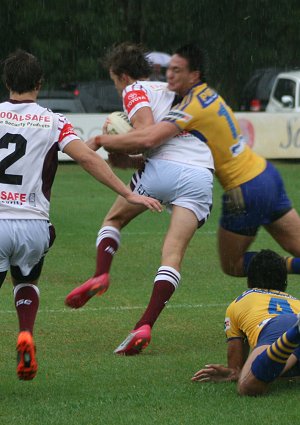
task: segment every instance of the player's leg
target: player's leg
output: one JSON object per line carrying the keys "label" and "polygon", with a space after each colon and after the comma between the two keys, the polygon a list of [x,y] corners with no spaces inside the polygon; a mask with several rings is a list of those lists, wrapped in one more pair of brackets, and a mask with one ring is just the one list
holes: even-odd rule
{"label": "player's leg", "polygon": [[272,223],[265,226],[266,229],[270,234],[284,250],[288,252],[295,257],[288,257],[286,261],[288,273],[295,274],[300,274],[300,218],[296,210],[292,209],[280,218]]}
{"label": "player's leg", "polygon": [[14,293],[15,307],[17,312],[20,332],[24,330],[29,331],[32,335],[36,317],[39,306],[39,297],[38,280],[43,266],[44,258],[42,258],[33,268],[29,275],[24,276],[18,266],[11,266],[11,276],[14,287]]}
{"label": "player's leg", "polygon": [[218,248],[220,261],[223,272],[229,275],[238,277],[242,276],[246,276],[246,271],[248,267],[249,263],[255,252],[247,252],[247,250],[254,240],[256,236],[250,236],[238,234],[225,229],[221,226],[219,226],[218,233]]}
{"label": "player's leg", "polygon": [[300,274],[300,218],[296,210],[292,208],[292,203],[286,192],[283,180],[275,167],[268,165],[270,169],[270,176],[273,180],[269,180],[266,186],[269,190],[269,193],[275,193],[271,203],[272,207],[269,216],[269,220],[264,223],[266,229],[279,244],[281,247],[296,258],[290,258],[286,261],[288,273]]}
{"label": "player's leg", "polygon": [[33,330],[39,306],[39,301],[40,293],[38,287],[38,279],[42,269],[43,257],[38,264],[33,268],[29,275],[23,276],[19,266],[11,266],[11,275],[14,286],[14,298],[19,324],[19,331],[16,348],[17,352],[17,374],[20,380],[30,380],[35,377],[38,367],[35,354],[36,350],[35,344],[33,338]]}
{"label": "player's leg", "polygon": [[134,218],[146,210],[145,206],[129,204],[123,197],[119,196],[106,216],[98,233],[96,244],[96,269],[93,277],[89,279],[81,285],[77,287],[68,294],[65,300],[65,304],[72,308],[79,308],[86,304],[87,301],[95,295],[101,295],[106,292],[110,284],[109,277],[109,273],[114,256],[120,245],[120,231]]}
{"label": "player's leg", "polygon": [[154,282],[154,286],[148,307],[143,315],[134,328],[136,329],[144,324],[148,324],[152,327],[157,319],[162,310],[178,286],[180,281],[180,275],[181,263],[189,243],[198,227],[199,223],[195,215],[191,210],[174,205],[170,225],[164,241],[162,252],[161,265],[157,272]]}
{"label": "player's leg", "polygon": [[213,175],[208,169],[191,167],[171,161],[156,160],[148,162],[148,173],[145,172],[144,178],[139,188],[148,194],[162,200],[168,210],[172,210],[170,225],[163,244],[161,266],[157,272],[151,297],[145,312],[136,324],[134,329],[120,346],[116,349],[114,353],[128,355],[137,354],[149,344],[151,337],[151,329],[164,307],[178,286],[180,279],[180,266],[187,247],[197,228],[205,222],[210,213],[212,202],[212,193]]}
{"label": "player's leg", "polygon": [[269,386],[267,383],[260,380],[255,377],[251,369],[253,363],[257,357],[269,347],[268,345],[262,345],[262,346],[255,348],[251,353],[245,363],[241,372],[238,382],[237,386],[238,392],[241,395],[255,396],[265,394],[268,390]]}
{"label": "player's leg", "polygon": [[191,210],[174,205],[170,225],[164,241],[162,252],[161,266],[158,270],[154,281],[154,285],[148,306],[140,319],[136,324],[133,331],[129,335],[114,352],[118,354],[132,355],[137,354],[149,344],[151,339],[151,329],[162,311],[178,286],[180,281],[180,268],[183,257],[187,247],[198,226],[199,223],[195,215]]}
{"label": "player's leg", "polygon": [[17,343],[17,348],[18,358],[17,373],[20,379],[25,380],[29,380],[33,379],[37,371],[37,364],[35,356],[36,349],[33,337],[34,326],[39,306],[39,295],[38,282],[42,269],[45,255],[55,238],[55,232],[53,227],[47,221],[35,220],[14,220],[13,234],[15,242],[15,248],[10,260],[11,264],[10,268],[12,281],[14,286],[14,300],[19,323],[19,333]]}
{"label": "player's leg", "polygon": [[137,205],[129,204],[122,196],[118,196],[115,202],[105,218],[99,231],[96,243],[97,249],[97,254],[95,276],[98,276],[104,273],[109,273],[113,256],[118,249],[120,244],[120,231],[133,219],[145,211],[147,209],[141,205]]}
{"label": "player's leg", "polygon": [[[299,328],[300,316],[296,316],[291,314],[284,314],[276,317],[269,322],[261,333],[266,332],[265,336],[263,336],[263,340],[267,342],[270,337],[274,342],[271,344],[263,344],[255,348],[247,360],[242,370],[238,385],[238,390],[241,395],[259,395],[265,393],[268,389],[268,385],[294,365],[292,364],[296,362],[295,354],[299,351],[300,341],[300,332]],[[274,336],[284,328],[288,330],[274,341]]]}

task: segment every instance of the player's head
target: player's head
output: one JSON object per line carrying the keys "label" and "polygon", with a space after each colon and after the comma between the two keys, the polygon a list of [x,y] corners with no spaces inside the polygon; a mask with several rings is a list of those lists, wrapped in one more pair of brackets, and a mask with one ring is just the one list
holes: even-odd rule
{"label": "player's head", "polygon": [[203,50],[196,44],[191,43],[178,48],[174,53],[171,59],[167,72],[167,79],[170,90],[177,92],[180,96],[184,96],[194,85],[200,82],[206,82],[207,67],[207,56],[205,51]]}
{"label": "player's head", "polygon": [[105,56],[104,63],[110,74],[110,76],[114,82],[117,89],[120,93],[130,82],[130,80],[141,80],[149,78],[152,70],[151,65],[146,58],[145,54],[146,52],[143,46],[128,42],[124,42],[113,47],[111,51]]}
{"label": "player's head", "polygon": [[10,91],[20,94],[31,92],[40,88],[43,72],[40,64],[36,57],[24,50],[18,49],[7,57],[3,62],[3,82]]}
{"label": "player's head", "polygon": [[257,288],[270,289],[282,291],[285,291],[287,284],[287,271],[285,262],[284,258],[279,255],[273,251],[269,250],[262,250],[254,256],[250,262],[248,270],[248,277],[247,279],[249,288]]}

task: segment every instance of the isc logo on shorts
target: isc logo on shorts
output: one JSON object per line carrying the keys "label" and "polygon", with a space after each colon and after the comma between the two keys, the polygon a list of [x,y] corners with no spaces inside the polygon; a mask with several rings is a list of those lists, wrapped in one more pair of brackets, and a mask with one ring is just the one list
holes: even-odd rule
{"label": "isc logo on shorts", "polygon": [[146,196],[150,197],[149,196],[149,195],[145,190],[141,184],[137,189],[138,194]]}
{"label": "isc logo on shorts", "polygon": [[16,302],[16,307],[17,307],[23,304],[24,305],[30,305],[32,302],[32,300],[26,299],[21,299]]}

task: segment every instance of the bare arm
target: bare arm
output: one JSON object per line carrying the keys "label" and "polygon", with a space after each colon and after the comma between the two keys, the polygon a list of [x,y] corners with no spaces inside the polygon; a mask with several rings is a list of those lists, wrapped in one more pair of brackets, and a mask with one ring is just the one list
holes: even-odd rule
{"label": "bare arm", "polygon": [[142,204],[151,210],[162,211],[162,207],[158,201],[152,198],[135,194],[116,176],[108,165],[99,155],[92,150],[88,148],[88,146],[80,140],[76,139],[69,143],[65,146],[64,152],[74,159],[77,162],[89,173],[97,180],[110,188],[117,193],[124,197],[129,202],[135,204]]}
{"label": "bare arm", "polygon": [[153,115],[153,113],[150,107],[143,107],[139,109],[138,109],[136,113],[132,116],[130,120],[132,125],[136,130],[140,130],[145,128],[155,123]]}
{"label": "bare arm", "polygon": [[227,355],[228,367],[220,364],[211,364],[205,365],[205,367],[196,372],[192,378],[192,381],[207,382],[222,382],[237,381],[239,377],[242,368],[245,362],[245,350],[244,341],[240,338],[236,338],[228,341],[227,350]]}
{"label": "bare arm", "polygon": [[[138,109],[136,113],[131,117],[131,123],[134,129],[141,130],[146,128],[154,124],[154,119],[152,111],[150,107],[143,107]],[[95,136],[87,140],[86,143],[89,148],[95,151],[99,149],[102,145],[102,139],[103,135],[107,135],[107,125],[108,117],[103,126],[102,131],[102,135]],[[136,149],[130,150],[130,152],[124,149],[125,150],[118,150],[118,152],[125,153],[132,153],[132,152],[136,153]],[[113,151],[113,149],[110,150]]]}
{"label": "bare arm", "polygon": [[134,130],[126,134],[120,135],[104,135],[95,137],[98,148],[102,146],[108,151],[122,152],[133,153],[146,151],[144,150],[158,146],[164,142],[180,133],[180,129],[174,124],[167,122],[160,122],[152,125],[140,130]]}
{"label": "bare arm", "polygon": [[[130,155],[124,152],[110,152],[108,156],[108,160],[110,165],[120,168],[124,169],[128,168],[132,168],[139,169],[144,163],[144,158],[143,154],[134,155]],[[150,125],[154,124],[154,119],[152,111],[150,107],[143,107],[138,109],[136,113],[131,117],[131,123],[135,129],[141,129],[145,128]],[[104,128],[103,129],[103,134],[107,134]]]}

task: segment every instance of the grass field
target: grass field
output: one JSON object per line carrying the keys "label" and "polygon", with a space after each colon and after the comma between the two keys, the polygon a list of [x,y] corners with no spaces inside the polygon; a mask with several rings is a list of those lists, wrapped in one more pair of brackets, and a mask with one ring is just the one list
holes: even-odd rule
{"label": "grass field", "polygon": [[[95,297],[83,308],[75,311],[65,308],[64,299],[68,291],[94,274],[95,238],[103,217],[115,197],[112,192],[101,186],[74,164],[61,164],[53,187],[51,217],[57,233],[57,240],[47,256],[40,284],[41,300],[35,330],[39,368],[36,378],[30,382],[18,381],[16,376],[15,345],[17,334],[17,322],[10,281],[6,280],[1,290],[0,305],[1,320],[0,407],[0,424],[11,425],[70,425],[124,425],[136,423],[142,425],[217,424],[275,424],[298,423],[298,408],[299,382],[277,382],[268,396],[260,398],[241,398],[236,393],[235,384],[208,384],[192,383],[190,379],[194,372],[208,362],[226,363],[226,346],[223,328],[223,322],[226,305],[246,288],[245,280],[228,277],[221,272],[216,254],[216,232],[220,208],[220,186],[215,183],[214,206],[209,222],[194,236],[183,263],[181,285],[155,325],[151,343],[141,356],[130,357],[114,356],[113,351],[127,335],[145,307],[152,289],[152,284],[160,259],[160,249],[169,218],[168,213],[158,214],[147,212],[129,225],[122,233],[122,245],[115,258],[111,274],[112,283],[109,291],[102,297]],[[287,189],[296,207],[300,212],[300,182],[299,177],[300,162],[276,162],[285,180]],[[271,248],[284,253],[262,229],[253,248]],[[291,275],[288,292],[300,298],[300,278]],[[125,181],[129,180],[131,172],[119,171],[119,175]]]}

